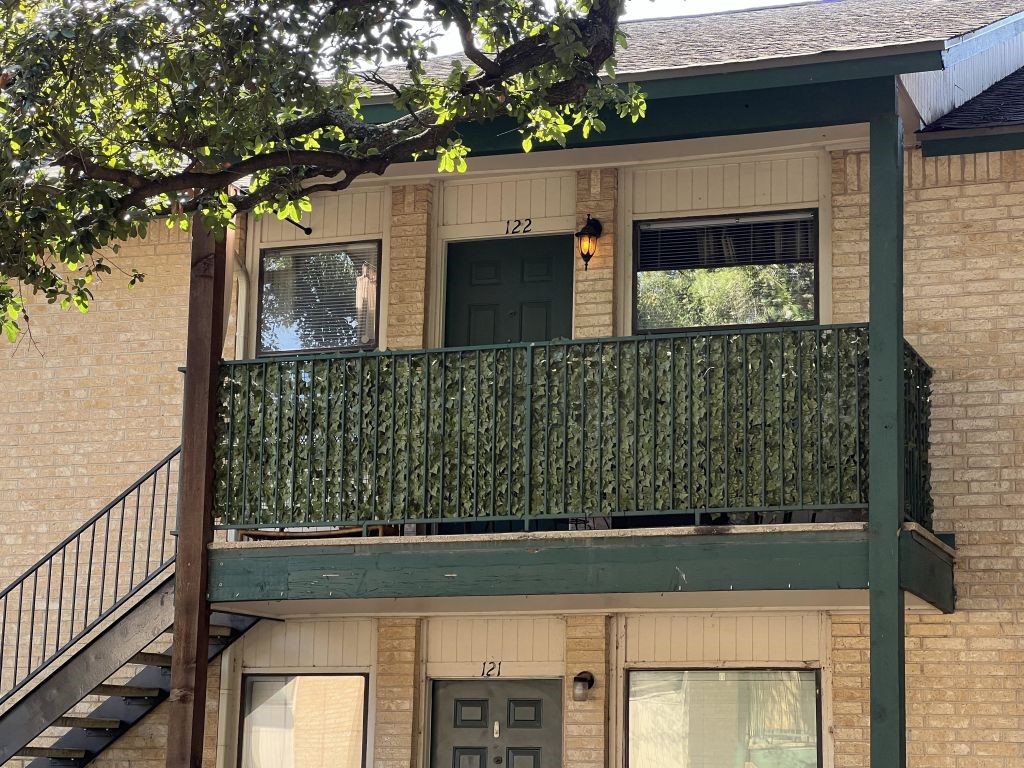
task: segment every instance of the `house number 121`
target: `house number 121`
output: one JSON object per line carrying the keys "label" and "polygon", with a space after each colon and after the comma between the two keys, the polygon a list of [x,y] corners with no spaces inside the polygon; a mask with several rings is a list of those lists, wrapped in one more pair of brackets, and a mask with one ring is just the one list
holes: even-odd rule
{"label": "house number 121", "polygon": [[502,661],[486,661],[482,663],[481,673],[480,677],[501,677],[501,669]]}
{"label": "house number 121", "polygon": [[525,234],[532,231],[532,219],[528,218],[524,219],[507,220],[506,225],[506,235]]}

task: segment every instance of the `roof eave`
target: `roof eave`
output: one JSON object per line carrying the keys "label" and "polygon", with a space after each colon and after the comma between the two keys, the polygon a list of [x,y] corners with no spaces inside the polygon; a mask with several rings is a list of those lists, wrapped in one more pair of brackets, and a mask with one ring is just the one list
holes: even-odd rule
{"label": "roof eave", "polygon": [[919,131],[917,135],[921,145],[923,157],[935,157],[1019,150],[1024,149],[1024,123],[966,129]]}
{"label": "roof eave", "polygon": [[[621,74],[615,79],[621,83],[637,82],[644,85],[648,98],[661,98],[742,91],[816,83],[863,79],[942,69],[946,41],[925,41],[904,45],[830,52],[810,55],[761,59],[706,66],[651,70]],[[388,95],[366,98],[365,104],[387,104],[392,100]]]}

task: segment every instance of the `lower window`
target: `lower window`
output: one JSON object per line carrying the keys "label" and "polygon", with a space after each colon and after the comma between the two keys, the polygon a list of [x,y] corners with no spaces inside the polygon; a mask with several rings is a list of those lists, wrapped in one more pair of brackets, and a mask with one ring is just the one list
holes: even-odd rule
{"label": "lower window", "polygon": [[817,768],[820,764],[819,679],[815,671],[765,670],[630,671],[628,686],[628,768]]}
{"label": "lower window", "polygon": [[361,768],[364,762],[365,746],[366,677],[362,675],[257,675],[245,677],[240,766],[246,768]]}

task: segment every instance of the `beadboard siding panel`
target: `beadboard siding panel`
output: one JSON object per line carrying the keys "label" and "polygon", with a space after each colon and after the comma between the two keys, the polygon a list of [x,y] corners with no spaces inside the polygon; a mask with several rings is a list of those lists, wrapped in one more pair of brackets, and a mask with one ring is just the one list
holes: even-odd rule
{"label": "beadboard siding panel", "polygon": [[486,617],[438,617],[427,620],[426,643],[427,675],[437,678],[448,677],[479,676],[484,662],[502,662],[502,676],[562,674],[565,656],[565,621],[557,617],[524,617],[508,618]]}
{"label": "beadboard siding panel", "polygon": [[789,205],[818,205],[820,194],[820,158],[816,153],[783,158],[672,167],[648,168],[633,171],[631,204],[631,212],[634,218],[655,218],[712,211],[731,212],[754,208]]}
{"label": "beadboard siding panel", "polygon": [[384,213],[385,194],[383,187],[375,187],[312,196],[312,211],[304,214],[300,224],[313,228],[312,234],[308,236],[299,228],[272,215],[262,217],[255,225],[257,250],[271,245],[278,246],[291,244],[300,245],[357,239],[380,239],[384,229]]}
{"label": "beadboard siding panel", "polygon": [[524,179],[467,180],[446,182],[443,186],[439,223],[443,227],[474,224],[495,223],[518,219],[543,219],[575,215],[576,181],[574,173],[561,173]]}
{"label": "beadboard siding panel", "polygon": [[927,124],[957,108],[995,83],[1024,66],[1024,35],[1016,35],[944,70],[904,74],[900,77],[923,121]]}
{"label": "beadboard siding panel", "polygon": [[291,620],[284,622],[262,621],[239,640],[237,650],[244,670],[267,669],[301,669],[334,668],[369,669],[372,664],[375,639],[372,619],[323,619],[319,620]]}
{"label": "beadboard siding panel", "polygon": [[655,665],[745,663],[760,665],[800,663],[820,663],[824,658],[821,615],[816,614],[692,615],[649,614],[625,617],[626,648],[624,661],[628,665]]}

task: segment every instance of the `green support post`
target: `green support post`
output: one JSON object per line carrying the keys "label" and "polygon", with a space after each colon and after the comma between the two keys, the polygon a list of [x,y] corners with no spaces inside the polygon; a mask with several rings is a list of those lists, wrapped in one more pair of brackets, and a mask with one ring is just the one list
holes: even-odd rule
{"label": "green support post", "polygon": [[900,534],[904,511],[903,296],[903,128],[897,109],[896,83],[892,82],[891,111],[874,116],[870,123],[870,234],[869,279],[870,345],[870,402],[869,425],[870,452],[869,527],[870,678],[871,768],[906,768],[905,647],[904,595],[900,581]]}

